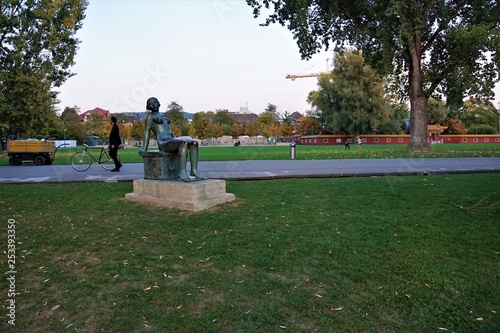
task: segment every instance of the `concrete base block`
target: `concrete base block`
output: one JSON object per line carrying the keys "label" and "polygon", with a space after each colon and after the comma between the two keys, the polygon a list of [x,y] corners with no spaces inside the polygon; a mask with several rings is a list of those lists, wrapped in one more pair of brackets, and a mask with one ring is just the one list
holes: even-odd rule
{"label": "concrete base block", "polygon": [[176,153],[171,153],[160,151],[140,151],[139,154],[143,157],[144,163],[144,179],[163,180],[180,180],[179,174],[180,170],[180,156]]}
{"label": "concrete base block", "polygon": [[187,183],[183,182],[168,181],[145,179],[133,180],[134,193],[125,194],[125,199],[164,207],[176,208],[183,210],[198,211],[205,210],[219,204],[235,200],[235,195],[231,193],[226,193],[226,182],[223,180],[216,180],[212,179],[208,180],[195,181]]}

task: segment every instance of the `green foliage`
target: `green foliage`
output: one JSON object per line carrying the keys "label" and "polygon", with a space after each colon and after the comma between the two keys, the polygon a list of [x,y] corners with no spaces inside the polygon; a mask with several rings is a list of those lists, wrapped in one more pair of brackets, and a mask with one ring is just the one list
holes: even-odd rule
{"label": "green foliage", "polygon": [[230,127],[233,125],[234,121],[234,120],[230,115],[228,110],[226,109],[218,109],[215,114],[213,118],[212,122],[217,123],[223,125],[227,125]]}
{"label": "green foliage", "polygon": [[66,131],[63,134],[64,138],[69,139],[75,139],[80,144],[84,142],[86,137],[86,132],[85,127],[80,120],[78,113],[79,109],[75,106],[76,107],[66,107],[60,117],[63,124],[63,131]]}
{"label": "green foliage", "polygon": [[464,102],[463,108],[460,109],[457,116],[467,127],[471,127],[477,125],[488,125],[494,129],[498,129],[499,123],[500,111],[495,108],[492,102],[487,100],[474,98],[470,98]]}
{"label": "green foliage", "polygon": [[321,48],[329,49],[331,43],[336,50],[340,50],[346,45],[352,45],[362,52],[368,63],[381,74],[391,75],[397,91],[405,91],[405,97],[411,102],[411,136],[409,149],[428,149],[427,138],[427,99],[436,92],[444,95],[449,105],[454,107],[461,104],[465,96],[492,97],[494,84],[499,79],[500,55],[498,51],[500,43],[500,2],[496,0],[434,1],[410,0],[336,1],[313,0],[307,1],[285,0],[247,0],[247,4],[251,6],[255,17],[259,16],[263,8],[272,11],[262,25],[278,23],[286,27],[291,31],[303,58],[309,58]]}
{"label": "green foliage", "polygon": [[278,124],[278,121],[276,112],[270,111],[266,111],[262,113],[257,117],[256,122],[259,126],[261,124],[270,125],[274,125]]}
{"label": "green foliage", "polygon": [[497,133],[496,129],[493,127],[489,125],[485,124],[480,124],[476,125],[473,125],[468,128],[468,134],[493,134]]}
{"label": "green foliage", "polygon": [[255,123],[251,122],[247,122],[244,126],[244,134],[249,136],[252,137],[257,136],[259,132],[259,128]]}
{"label": "green foliage", "polygon": [[406,120],[409,119],[410,111],[406,103],[398,103],[390,105],[392,110],[390,116],[389,125],[383,122],[379,128],[381,134],[394,134],[407,133],[407,130],[409,130]]}
{"label": "green foliage", "polygon": [[171,124],[175,124],[179,129],[185,126],[187,122],[186,122],[183,111],[183,107],[176,102],[177,101],[173,101],[168,105],[166,114],[168,118],[171,122]]}
{"label": "green foliage", "polygon": [[136,121],[132,124],[131,133],[130,132],[131,138],[132,138],[138,141],[144,140],[143,139],[145,128],[145,126],[144,121],[139,120],[137,121]]}
{"label": "green foliage", "polygon": [[446,103],[441,100],[436,99],[434,98],[430,98],[429,101],[428,107],[429,115],[428,117],[429,123],[434,124],[442,124],[446,118],[447,118],[450,113],[450,110]]}
{"label": "green foliage", "polygon": [[24,137],[31,136],[42,136],[47,135],[57,122],[54,107],[57,93],[53,89],[62,85],[72,74],[69,69],[72,65],[79,41],[75,36],[76,32],[81,28],[85,10],[88,4],[86,0],[32,1],[22,0],[0,1],[0,123],[4,128],[4,132],[19,134]]}
{"label": "green foliage", "polygon": [[100,115],[99,115],[95,113],[92,113],[87,116],[87,119],[84,124],[85,129],[87,134],[90,135],[96,135],[101,137],[102,138],[106,138],[106,132],[104,122]]}
{"label": "green foliage", "polygon": [[277,106],[273,104],[269,103],[268,104],[266,108],[265,107],[265,112],[267,112],[276,113],[277,111]]}
{"label": "green foliage", "polygon": [[189,134],[192,138],[204,139],[206,138],[205,133],[207,126],[210,124],[207,119],[207,113],[203,112],[196,112],[193,117],[193,121],[190,127]]}
{"label": "green foliage", "polygon": [[335,133],[356,134],[366,134],[377,128],[381,124],[389,121],[390,107],[385,97],[383,79],[374,72],[369,66],[364,64],[363,56],[355,53],[348,52],[335,55],[334,64],[334,69],[331,74],[321,75],[318,80],[319,91],[309,95],[309,100],[313,106],[317,107],[326,121],[327,126]]}

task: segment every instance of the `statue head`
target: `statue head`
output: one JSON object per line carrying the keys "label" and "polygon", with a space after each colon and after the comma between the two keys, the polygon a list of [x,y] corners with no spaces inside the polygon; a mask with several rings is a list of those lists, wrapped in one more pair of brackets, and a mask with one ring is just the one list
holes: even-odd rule
{"label": "statue head", "polygon": [[153,97],[152,97],[147,100],[146,109],[152,111],[158,111],[160,106],[160,104],[157,98]]}

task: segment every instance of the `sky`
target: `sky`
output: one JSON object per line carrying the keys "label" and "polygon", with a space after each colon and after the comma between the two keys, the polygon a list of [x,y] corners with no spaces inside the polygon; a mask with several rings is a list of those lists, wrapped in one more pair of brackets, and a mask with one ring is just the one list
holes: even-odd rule
{"label": "sky", "polygon": [[[248,107],[250,112],[261,114],[269,104],[275,105],[280,113],[297,111],[304,113],[311,108],[306,100],[310,91],[317,89],[317,78],[284,79],[287,74],[306,74],[326,71],[333,58],[333,51],[323,49],[309,60],[302,60],[292,33],[285,27],[275,24],[266,27],[258,26],[265,20],[265,16],[254,19],[251,7],[241,0],[90,0],[82,28],[78,31],[77,36],[81,41],[72,70],[76,75],[68,79],[59,90],[59,108],[78,106],[82,112],[99,107],[112,113],[145,111],[146,100],[153,96],[158,98],[161,104],[161,111],[166,111],[168,104],[174,101],[181,105],[185,112],[214,111],[223,108],[235,113],[242,107]],[[499,108],[500,98],[500,84],[493,104]]]}

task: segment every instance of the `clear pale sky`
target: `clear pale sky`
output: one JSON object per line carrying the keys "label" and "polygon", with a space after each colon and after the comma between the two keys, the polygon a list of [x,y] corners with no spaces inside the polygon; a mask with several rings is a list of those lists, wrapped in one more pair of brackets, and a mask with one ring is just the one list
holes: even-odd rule
{"label": "clear pale sky", "polygon": [[[78,106],[81,112],[99,107],[114,113],[144,111],[147,98],[154,96],[159,99],[164,112],[171,101],[177,101],[186,112],[211,111],[222,109],[237,111],[242,107],[248,106],[250,112],[262,113],[269,103],[276,105],[278,112],[304,112],[311,108],[306,101],[309,92],[316,89],[316,78],[303,78],[293,81],[284,78],[288,74],[305,74],[325,71],[333,56],[333,52],[323,50],[308,61],[301,60],[298,48],[289,31],[280,25],[261,27],[264,17],[254,19],[251,8],[242,0],[158,0],[154,1],[134,0],[90,0],[83,26],[77,35],[81,42],[72,71],[78,75],[69,78],[59,90],[60,110],[67,106]],[[498,109],[500,99],[500,89],[497,85],[497,97],[494,103]]]}

